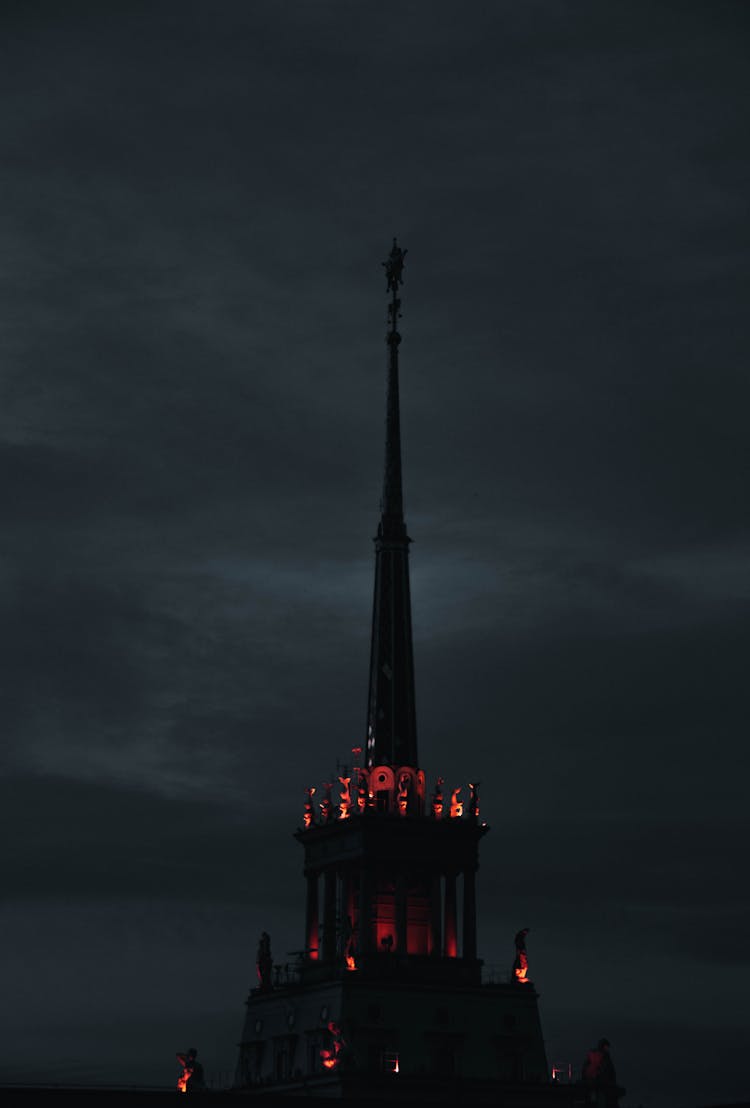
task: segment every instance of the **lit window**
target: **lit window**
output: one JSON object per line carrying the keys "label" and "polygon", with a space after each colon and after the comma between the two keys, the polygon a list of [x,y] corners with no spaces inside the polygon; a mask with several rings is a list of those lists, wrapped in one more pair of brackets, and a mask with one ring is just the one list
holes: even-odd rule
{"label": "lit window", "polygon": [[385,1051],[382,1056],[382,1070],[386,1073],[398,1074],[400,1070],[399,1063],[399,1056],[398,1052],[390,1051]]}

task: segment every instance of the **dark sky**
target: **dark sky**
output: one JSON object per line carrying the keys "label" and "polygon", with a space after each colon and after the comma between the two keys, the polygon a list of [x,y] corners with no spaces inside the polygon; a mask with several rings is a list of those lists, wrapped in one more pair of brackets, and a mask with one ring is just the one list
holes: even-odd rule
{"label": "dark sky", "polygon": [[0,54],[1,489],[3,812],[6,816],[0,1080],[174,1082],[174,1050],[196,1044],[210,1076],[231,1074],[260,930],[269,929],[277,961],[302,945],[302,853],[293,839],[307,785],[322,782],[364,734],[373,558],[382,466],[385,389],[385,258],[394,232],[408,249],[402,325],[402,419],[406,512],[410,535],[421,766],[457,785],[481,776],[486,838],[479,873],[480,955],[506,972],[515,930],[526,925],[550,1063],[578,1065],[591,1042],[606,1034],[630,1105],[671,1108],[745,1098],[748,964],[747,808],[748,532],[748,6],[741,2],[323,2],[182,3],[4,3]]}

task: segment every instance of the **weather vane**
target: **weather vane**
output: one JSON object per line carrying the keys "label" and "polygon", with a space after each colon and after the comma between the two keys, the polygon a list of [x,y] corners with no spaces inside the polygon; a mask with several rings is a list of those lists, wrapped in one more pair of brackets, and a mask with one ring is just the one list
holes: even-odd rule
{"label": "weather vane", "polygon": [[403,276],[404,260],[408,250],[402,250],[398,247],[396,237],[394,237],[392,249],[388,258],[382,265],[386,269],[387,287],[387,291],[396,294],[399,285],[403,284]]}

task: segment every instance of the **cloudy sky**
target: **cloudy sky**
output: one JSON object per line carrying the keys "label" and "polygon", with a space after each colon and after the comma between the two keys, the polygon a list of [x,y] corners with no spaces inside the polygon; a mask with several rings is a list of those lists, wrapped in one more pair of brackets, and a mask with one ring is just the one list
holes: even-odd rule
{"label": "cloudy sky", "polygon": [[385,258],[394,232],[408,249],[401,345],[405,504],[410,535],[421,766],[455,784],[482,777],[483,816],[491,825],[479,869],[480,955],[506,972],[517,928],[526,925],[550,1063],[579,1065],[588,1045],[606,1034],[630,1105],[672,1108],[745,1098],[748,961],[747,819],[748,517],[748,7],[743,3],[383,0],[131,3],[4,3],[0,52],[0,445],[4,867],[2,1080],[173,1083],[175,1050],[195,1043],[216,1081],[230,1077],[260,930],[268,929],[277,961],[301,946],[304,891],[297,843],[303,793],[362,740],[365,724],[373,552],[381,483],[385,389]]}

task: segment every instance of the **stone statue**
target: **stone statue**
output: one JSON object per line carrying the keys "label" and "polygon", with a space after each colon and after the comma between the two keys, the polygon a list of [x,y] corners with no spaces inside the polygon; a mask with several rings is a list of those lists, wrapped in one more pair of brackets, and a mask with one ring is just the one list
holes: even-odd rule
{"label": "stone statue", "polygon": [[324,800],[320,804],[322,819],[324,823],[330,822],[334,817],[334,808],[332,800],[332,794],[333,782],[328,782],[324,784],[325,792]]}
{"label": "stone statue", "polygon": [[308,828],[314,824],[314,807],[312,802],[312,798],[316,791],[315,787],[310,787],[305,790],[307,797],[304,807],[303,819],[305,828]]}
{"label": "stone statue", "polygon": [[352,971],[356,969],[355,950],[355,932],[351,916],[346,914],[343,930],[343,942],[344,960],[347,970]]}
{"label": "stone statue", "polygon": [[526,937],[529,932],[529,928],[524,928],[517,933],[515,937],[516,956],[512,967],[513,973],[513,980],[518,983],[529,983],[528,974],[528,958],[526,948]]}
{"label": "stone statue", "polygon": [[176,1057],[183,1069],[177,1083],[178,1090],[185,1093],[199,1091],[205,1089],[203,1065],[197,1061],[197,1052],[196,1048],[191,1048],[186,1052],[177,1052]]}
{"label": "stone statue", "polygon": [[256,958],[256,967],[260,991],[270,991],[272,987],[272,958],[269,933],[262,931],[260,938]]}
{"label": "stone statue", "polygon": [[403,283],[403,275],[404,261],[407,251],[402,250],[398,247],[396,238],[394,236],[392,249],[387,260],[381,264],[386,268],[387,287],[387,291],[396,293],[399,285]]}
{"label": "stone statue", "polygon": [[443,800],[442,785],[445,780],[441,777],[437,777],[435,789],[432,795],[432,813],[434,818],[439,819],[441,818],[443,810]]}
{"label": "stone statue", "polygon": [[366,809],[368,797],[368,780],[366,771],[360,768],[358,772],[357,801],[357,806],[360,813],[363,813]]}
{"label": "stone statue", "polygon": [[479,789],[481,782],[469,783],[470,792],[469,809],[469,814],[472,820],[477,820],[479,816]]}
{"label": "stone statue", "polygon": [[408,773],[404,772],[399,777],[397,798],[398,810],[400,815],[406,815],[408,810],[408,804],[411,779]]}
{"label": "stone statue", "polygon": [[351,776],[344,777],[339,776],[338,780],[342,787],[339,802],[339,818],[344,819],[348,818],[351,812],[352,802],[350,788]]}
{"label": "stone statue", "polygon": [[347,1045],[340,1028],[335,1022],[329,1021],[324,1036],[324,1045],[320,1050],[320,1056],[323,1067],[327,1070],[335,1070],[342,1060],[342,1053]]}
{"label": "stone statue", "polygon": [[582,1081],[590,1090],[589,1096],[591,1102],[598,1108],[617,1108],[619,1094],[624,1094],[625,1090],[617,1087],[615,1068],[609,1051],[610,1043],[606,1038],[601,1038],[598,1042],[596,1047],[588,1051],[583,1064],[581,1077]]}

